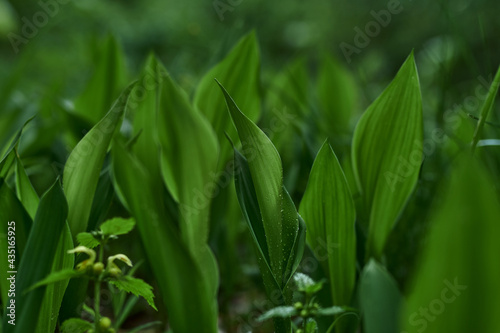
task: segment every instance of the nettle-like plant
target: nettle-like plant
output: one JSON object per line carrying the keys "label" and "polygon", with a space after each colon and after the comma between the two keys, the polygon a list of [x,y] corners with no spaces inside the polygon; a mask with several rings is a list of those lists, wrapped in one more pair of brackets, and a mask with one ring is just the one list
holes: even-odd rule
{"label": "nettle-like plant", "polygon": [[[135,221],[132,217],[128,219],[120,218],[114,218],[104,222],[97,231],[78,233],[77,238],[79,245],[73,249],[67,251],[68,254],[81,254],[89,257],[78,263],[74,269],[65,269],[54,272],[34,285],[29,289],[35,289],[39,287],[70,279],[85,279],[93,281],[94,289],[93,308],[86,305],[82,307],[93,322],[86,321],[80,318],[70,318],[62,323],[61,328],[62,333],[112,333],[116,332],[135,304],[137,300],[133,301],[125,306],[125,297],[120,297],[121,302],[118,306],[117,319],[113,324],[110,318],[101,315],[101,292],[104,284],[111,290],[116,289],[115,297],[119,297],[121,293],[131,293],[137,296],[142,296],[152,308],[157,309],[154,303],[154,297],[151,286],[141,279],[132,277],[139,265],[133,266],[132,261],[124,254],[109,255],[105,261],[104,253],[107,243],[111,240],[117,239],[119,235],[127,234],[135,227]],[[160,322],[152,322],[140,326],[129,332],[137,332]],[[131,268],[127,272],[118,265],[119,261]]]}
{"label": "nettle-like plant", "polygon": [[327,332],[332,332],[341,317],[351,315],[358,316],[356,309],[344,306],[339,306],[323,307],[318,303],[316,294],[322,289],[325,279],[317,282],[307,275],[302,273],[296,273],[294,276],[295,287],[300,295],[298,301],[291,306],[281,306],[275,307],[265,313],[258,318],[259,321],[264,321],[273,318],[286,318],[290,319],[294,318],[298,319],[293,322],[293,328],[296,333],[314,333],[318,331],[317,318],[321,317],[338,315],[339,317],[332,323]]}

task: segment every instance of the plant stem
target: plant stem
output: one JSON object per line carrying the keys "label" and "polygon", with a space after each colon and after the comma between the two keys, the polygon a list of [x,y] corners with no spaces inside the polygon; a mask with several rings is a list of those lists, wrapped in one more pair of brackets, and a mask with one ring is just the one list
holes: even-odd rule
{"label": "plant stem", "polygon": [[94,320],[95,324],[95,333],[99,332],[100,311],[100,289],[101,281],[100,276],[95,282],[94,304],[94,308],[95,316]]}

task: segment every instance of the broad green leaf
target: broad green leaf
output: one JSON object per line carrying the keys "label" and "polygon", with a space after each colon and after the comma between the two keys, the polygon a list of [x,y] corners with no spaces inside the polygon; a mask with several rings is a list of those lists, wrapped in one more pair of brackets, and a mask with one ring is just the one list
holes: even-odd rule
{"label": "broad green leaf", "polygon": [[121,89],[126,86],[125,78],[126,80],[123,52],[115,39],[111,35],[100,45],[100,49],[97,53],[97,64],[95,70],[81,95],[75,100],[75,109],[77,113],[94,124],[102,118],[112,105],[114,100],[119,96]]}
{"label": "broad green leaf", "polygon": [[68,212],[67,203],[58,179],[53,186],[42,196],[33,225],[30,232],[26,247],[25,252],[21,258],[16,278],[16,326],[8,324],[8,317],[4,317],[3,328],[3,333],[14,332],[34,332],[36,327],[43,299],[45,288],[39,288],[26,293],[27,289],[50,273],[61,234],[64,229]]}
{"label": "broad green leaf", "polygon": [[480,117],[475,131],[472,142],[472,151],[474,151],[482,134],[483,128],[487,120],[489,114],[493,108],[497,93],[500,86],[500,66],[497,71],[494,79],[490,87],[488,94],[484,103],[482,107]]}
{"label": "broad green leaf", "polygon": [[402,301],[402,297],[395,281],[386,269],[374,260],[372,258],[364,268],[360,278],[359,287],[359,302],[361,309],[364,326],[364,332],[371,333],[399,333],[398,326],[398,321],[400,309]]}
{"label": "broad green leaf", "polygon": [[[239,202],[248,224],[251,229],[255,226],[256,230],[251,230],[257,251],[259,265],[266,289],[269,296],[279,291],[284,294],[282,301],[286,304],[291,302],[291,297],[289,293],[288,284],[302,257],[305,244],[305,225],[299,216],[293,203],[283,184],[283,178],[281,162],[278,152],[264,133],[248,118],[240,111],[225,89],[219,84],[226,99],[229,112],[237,129],[241,141],[244,158],[239,153],[235,153],[235,181]],[[277,332],[288,332],[290,323],[286,322],[275,321],[275,328]]]}
{"label": "broad green leaf", "polygon": [[351,133],[351,121],[356,115],[358,100],[359,97],[356,84],[351,74],[335,59],[330,55],[325,53],[321,56],[316,87],[322,120],[320,124],[328,135],[332,136],[335,142],[341,136]]}
{"label": "broad green leaf", "polygon": [[152,291],[152,287],[141,279],[135,278],[129,276],[125,276],[117,280],[113,280],[109,281],[109,282],[120,290],[130,293],[134,294],[134,295],[143,297],[148,303],[151,307],[157,310],[153,300],[154,296]]}
{"label": "broad green leaf", "polygon": [[74,237],[79,233],[86,230],[92,204],[104,159],[115,130],[118,126],[126,107],[127,101],[133,85],[129,85],[111,108],[104,118],[95,125],[75,147],[69,157],[65,165],[63,179],[64,190],[67,198],[69,209],[68,222],[72,233]]}
{"label": "broad green leaf", "polygon": [[294,308],[296,307],[290,306],[280,306],[272,309],[268,311],[256,319],[259,321],[265,321],[274,318],[289,318],[292,316],[298,315],[298,310]]}
{"label": "broad green leaf", "polygon": [[[284,265],[291,251],[291,247],[297,235],[284,233],[284,229],[288,227],[283,224],[283,178],[281,161],[278,153],[269,139],[252,121],[241,112],[227,92],[221,85],[231,117],[237,129],[242,145],[242,150],[247,161],[261,216],[269,253],[270,266],[275,277],[280,277],[276,280],[280,286],[284,285],[282,278],[286,265]],[[297,217],[295,218],[295,234],[298,229]]]}
{"label": "broad green leaf", "polygon": [[63,322],[61,329],[62,333],[85,333],[94,327],[92,323],[89,322],[82,319],[76,318],[72,318]]}
{"label": "broad green leaf", "polygon": [[231,158],[232,151],[224,136],[226,132],[231,137],[235,137],[235,131],[225,111],[226,107],[224,98],[221,94],[214,79],[222,82],[231,93],[236,102],[242,109],[250,120],[255,121],[259,118],[260,112],[259,74],[260,68],[260,60],[258,44],[255,33],[251,32],[242,38],[223,60],[205,74],[199,84],[194,97],[194,106],[201,111],[209,121],[216,133],[220,147],[219,169],[222,169],[227,161]]}
{"label": "broad green leaf", "polygon": [[367,257],[381,258],[387,238],[397,219],[403,209],[417,182],[423,155],[422,150],[423,131],[422,116],[422,105],[419,81],[416,67],[412,53],[405,62],[390,85],[383,92],[369,107],[358,122],[354,135],[352,152],[354,172],[363,199],[363,211],[361,216],[369,218],[369,228],[367,246]]}
{"label": "broad green leaf", "polygon": [[15,194],[0,177],[0,221],[4,221],[0,226],[0,287],[2,304],[7,304],[8,300],[7,293],[8,295],[9,283],[6,277],[9,277],[8,271],[13,271],[9,268],[8,255],[14,253],[8,253],[8,237],[9,225],[12,232],[15,227],[15,233],[16,259],[14,265],[17,267],[24,251],[32,223],[32,220]]}
{"label": "broad green leaf", "polygon": [[160,109],[158,117],[158,125],[159,141],[161,149],[161,170],[166,186],[179,203],[181,235],[196,259],[206,250],[205,246],[208,238],[210,204],[213,197],[213,192],[216,185],[214,177],[217,170],[218,153],[219,149],[217,139],[210,125],[203,116],[192,107],[186,94],[165,74],[160,99]]}
{"label": "broad green leaf", "polygon": [[496,297],[500,278],[500,267],[498,263],[498,253],[500,253],[500,209],[498,191],[490,176],[483,166],[467,154],[456,159],[449,172],[450,177],[443,182],[430,219],[429,234],[409,286],[407,306],[401,317],[402,328],[409,333],[424,332],[430,333],[443,332],[496,332],[498,328],[497,313],[500,313],[500,299]]}
{"label": "broad green leaf", "polygon": [[100,243],[91,233],[85,232],[83,232],[78,234],[76,238],[79,245],[92,249],[100,245]]}
{"label": "broad green leaf", "polygon": [[[148,58],[140,76],[137,84],[131,94],[128,107],[132,118],[133,133],[136,138],[131,146],[134,153],[153,177],[161,178],[161,173],[159,161],[160,159],[160,151],[158,145],[158,117],[160,101],[161,87],[168,74],[159,60],[152,54]],[[170,191],[176,200],[177,189],[172,181]]]}
{"label": "broad green leaf", "polygon": [[[115,182],[126,200],[131,213],[137,223],[138,230],[145,247],[146,254],[162,295],[162,299],[169,313],[169,321],[173,330],[177,332],[202,332],[213,333],[217,332],[217,307],[216,300],[203,275],[200,268],[183,242],[175,225],[167,213],[164,203],[164,192],[156,189],[161,183],[150,175],[137,159],[123,148],[121,144],[115,144],[112,151],[113,157],[113,170]],[[193,312],[197,314],[196,320],[191,319]]]}
{"label": "broad green leaf", "polygon": [[104,222],[100,227],[100,229],[104,235],[121,235],[129,233],[134,227],[136,223],[133,218],[126,218],[128,219],[116,217],[111,219]]}
{"label": "broad green leaf", "polygon": [[16,187],[17,195],[20,200],[32,219],[34,219],[39,202],[39,198],[31,183],[22,163],[18,155],[16,160]]}
{"label": "broad green leaf", "polygon": [[346,179],[339,162],[329,144],[325,142],[319,152],[312,167],[307,187],[301,202],[299,212],[306,222],[307,226],[307,239],[310,247],[318,260],[328,274],[331,287],[333,303],[337,305],[345,305],[350,303],[355,284],[356,264],[355,208]]}
{"label": "broad green leaf", "polygon": [[[65,279],[57,282],[53,284],[49,284],[46,289],[45,294],[40,311],[39,320],[36,329],[36,333],[54,332],[58,319],[58,317],[64,294],[69,283],[69,279]],[[52,267],[52,272],[73,268],[74,264],[74,256],[68,255],[67,251],[73,248],[72,236],[67,222],[59,240],[58,246]]]}

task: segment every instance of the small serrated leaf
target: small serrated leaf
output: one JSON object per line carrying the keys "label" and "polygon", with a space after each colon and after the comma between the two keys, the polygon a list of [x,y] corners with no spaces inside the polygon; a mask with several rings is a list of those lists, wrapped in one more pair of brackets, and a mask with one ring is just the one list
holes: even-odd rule
{"label": "small serrated leaf", "polygon": [[268,311],[262,315],[256,320],[260,322],[273,318],[290,318],[288,317],[294,316],[298,314],[298,311],[292,306],[280,306],[272,309]]}
{"label": "small serrated leaf", "polygon": [[93,328],[93,325],[89,322],[82,319],[76,318],[72,318],[63,322],[61,329],[62,333],[84,333]]}
{"label": "small serrated leaf", "polygon": [[91,249],[96,247],[100,245],[99,241],[90,233],[86,232],[82,232],[77,235],[77,240],[80,245]]}
{"label": "small serrated leaf", "polygon": [[135,219],[131,218],[126,219],[124,218],[116,217],[111,219],[104,222],[100,227],[101,230],[104,235],[121,235],[129,233],[133,229],[135,225]]}
{"label": "small serrated leaf", "polygon": [[138,296],[142,296],[148,303],[152,307],[157,310],[153,300],[154,296],[152,291],[152,287],[141,279],[135,278],[129,276],[125,276],[117,280],[110,280],[109,283],[110,283],[119,289],[126,292],[131,293]]}

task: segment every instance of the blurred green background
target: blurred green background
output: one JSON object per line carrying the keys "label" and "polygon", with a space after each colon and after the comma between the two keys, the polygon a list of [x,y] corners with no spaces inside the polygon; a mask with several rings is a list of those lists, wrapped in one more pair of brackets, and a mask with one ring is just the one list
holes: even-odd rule
{"label": "blurred green background", "polygon": [[[326,52],[335,56],[339,64],[349,70],[359,91],[355,98],[357,116],[381,93],[413,48],[416,56],[423,96],[425,138],[429,138],[435,128],[447,130],[443,117],[446,111],[465,105],[468,113],[478,117],[480,104],[467,108],[466,97],[475,97],[477,88],[487,89],[499,63],[500,2],[493,0],[460,0],[456,1],[400,0],[401,13],[391,15],[389,22],[349,59],[345,58],[340,45],[346,43],[356,46],[357,27],[364,31],[368,23],[375,21],[372,11],[379,13],[395,1],[336,1],[314,0],[307,1],[199,0],[170,1],[152,0],[106,1],[88,0],[70,1],[66,0],[14,1],[0,0],[0,101],[8,100],[7,105],[0,105],[0,148],[32,114],[42,113],[42,120],[36,131],[26,131],[24,150],[21,154],[37,191],[43,192],[60,172],[72,147],[91,125],[70,129],[75,136],[59,140],[58,126],[66,121],[44,121],[48,118],[61,116],[53,109],[66,108],[83,92],[96,67],[108,36],[115,36],[124,51],[126,73],[121,88],[137,76],[149,53],[154,51],[178,83],[192,96],[200,78],[228,52],[242,36],[252,30],[256,30],[262,59],[261,84],[264,108],[261,121],[265,124],[271,108],[265,95],[279,74],[292,70],[295,59],[304,59],[309,72],[298,91],[306,91],[305,105],[316,104],[313,91],[322,53]],[[404,287],[424,231],[428,210],[445,165],[441,154],[433,153],[426,157],[419,186],[391,236],[387,251],[389,270]],[[298,179],[304,184],[287,185],[296,201],[300,200],[314,154],[310,154]],[[304,155],[287,156],[286,144],[281,152],[287,179],[294,167],[287,164],[293,160],[301,162]],[[476,121],[468,117],[461,125],[467,128],[457,140],[469,138]],[[33,31],[27,26],[37,20],[46,21]],[[491,122],[500,123],[498,112],[493,112]],[[263,296],[249,293],[250,298],[258,299]],[[309,151],[316,152],[319,147],[317,143]],[[33,37],[26,37],[26,31],[33,32]],[[446,144],[436,150],[450,149]],[[248,257],[253,257],[253,253],[243,253]]]}

